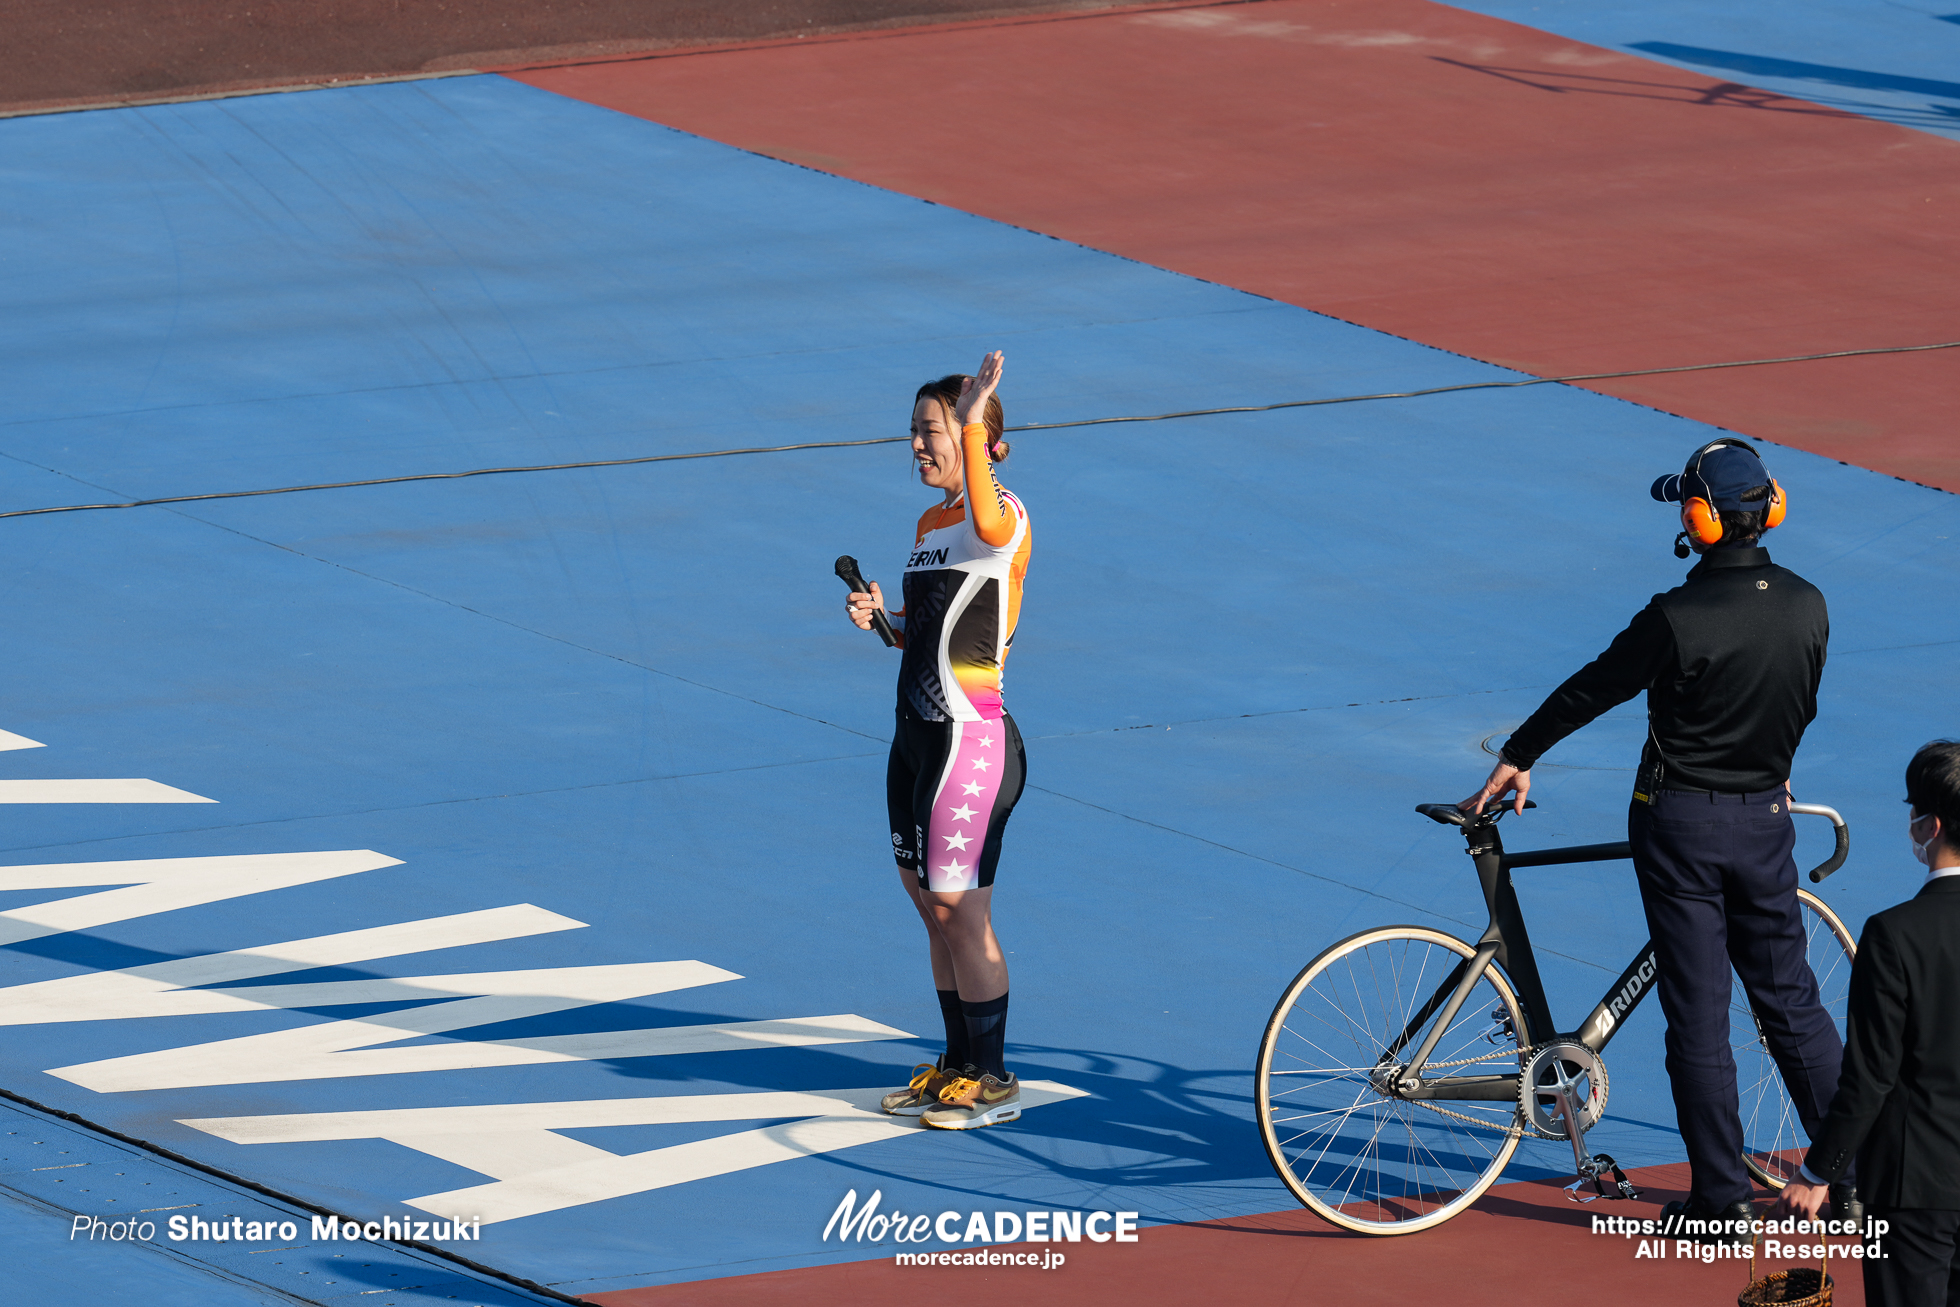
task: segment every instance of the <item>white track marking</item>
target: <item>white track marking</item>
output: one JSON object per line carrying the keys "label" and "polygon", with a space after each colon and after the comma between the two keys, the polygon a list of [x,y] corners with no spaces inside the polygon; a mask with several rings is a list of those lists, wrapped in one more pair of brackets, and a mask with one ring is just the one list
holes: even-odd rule
{"label": "white track marking", "polygon": [[[180,1122],[232,1142],[246,1144],[382,1138],[492,1176],[493,1182],[405,1200],[407,1205],[442,1216],[480,1217],[485,1224],[568,1208],[889,1139],[920,1136],[928,1130],[915,1119],[886,1116],[877,1108],[884,1089],[767,1092],[195,1119]],[[772,1119],[797,1118],[783,1123],[628,1155],[618,1155],[550,1133],[561,1129]],[[1050,1081],[1022,1081],[1023,1111],[1082,1096],[1087,1092]]]}
{"label": "white track marking", "polygon": [[0,729],[0,751],[5,751],[46,747],[43,743]]}
{"label": "white track marking", "polygon": [[454,1070],[612,1058],[662,1056],[910,1038],[905,1032],[850,1014],[483,1041],[464,1039],[397,1049],[374,1049],[382,1044],[738,979],[738,975],[694,960],[334,982],[212,991],[257,1007],[293,1007],[422,999],[451,1000],[363,1019],[329,1022],[52,1069],[47,1073],[100,1093]]}
{"label": "white track marking", "polygon": [[[338,1022],[54,1069],[47,1073],[100,1093],[172,1088],[404,1074],[582,1061],[835,1044],[911,1038],[907,1033],[853,1014],[487,1041],[463,1039],[399,1049],[372,1049],[370,1045],[658,992],[633,985],[608,999],[468,999],[361,1021]],[[740,977],[725,972],[694,983]],[[650,967],[703,964],[635,964]]]}
{"label": "white track marking", "polygon": [[538,1037],[511,1042],[507,1047],[524,1050],[530,1054],[498,1065],[569,1060],[590,1060],[806,1046],[912,1038],[906,1032],[854,1014],[833,1015],[723,1023],[654,1029]]}
{"label": "white track marking", "polygon": [[118,971],[94,972],[0,989],[0,1026],[202,1014],[439,996],[413,987],[435,978],[338,982],[310,985],[258,986],[234,990],[192,989],[317,967],[340,966],[396,956],[581,928],[586,924],[526,903],[164,962]]}
{"label": "white track marking", "polygon": [[70,931],[87,929],[144,916],[338,877],[399,864],[400,860],[368,850],[354,850],[0,867],[0,891],[115,885],[128,887],[63,899],[0,913],[0,946]]}
{"label": "white track marking", "polygon": [[407,1146],[465,1168],[503,1180],[571,1166],[608,1162],[618,1156],[603,1149],[545,1129],[521,1130],[490,1129],[466,1134],[441,1134],[418,1136]]}
{"label": "white track marking", "polygon": [[738,979],[737,974],[693,960],[407,978],[384,982],[333,982],[360,986],[389,985],[395,998],[451,998],[456,999],[362,1019],[335,1021],[52,1069],[47,1073],[101,1093],[472,1068],[570,1059],[534,1052],[517,1044],[452,1041],[403,1049],[364,1051],[375,1045]]}
{"label": "white track marking", "polygon": [[147,779],[120,778],[116,779],[38,779],[0,780],[0,804],[116,804],[213,803],[217,801]]}
{"label": "white track marking", "polygon": [[[913,1135],[928,1129],[914,1119],[864,1113],[847,1116],[825,1116],[778,1124],[625,1156],[613,1156],[406,1200],[403,1204],[436,1214],[468,1214],[489,1224],[693,1182],[726,1174]],[[416,1139],[395,1138],[391,1141],[417,1147]]]}
{"label": "white track marking", "polygon": [[180,1122],[239,1144],[302,1142],[511,1131],[534,1131],[785,1118],[876,1112],[885,1088],[810,1091],[780,1091],[492,1104],[208,1118]]}

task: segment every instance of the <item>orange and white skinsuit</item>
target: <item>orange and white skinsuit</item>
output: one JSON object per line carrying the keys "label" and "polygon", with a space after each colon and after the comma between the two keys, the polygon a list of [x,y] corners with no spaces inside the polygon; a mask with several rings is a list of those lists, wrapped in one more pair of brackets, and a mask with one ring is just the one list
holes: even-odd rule
{"label": "orange and white skinsuit", "polygon": [[1028,514],[1017,498],[1000,487],[987,453],[986,428],[977,422],[962,428],[965,492],[952,506],[936,505],[921,516],[903,576],[904,607],[893,615],[903,649],[898,686],[898,726],[888,778],[894,852],[900,865],[916,871],[922,884],[938,892],[991,885],[1003,826],[1021,790],[1024,768],[1020,737],[1002,703],[1001,672],[1018,620],[1031,543]]}

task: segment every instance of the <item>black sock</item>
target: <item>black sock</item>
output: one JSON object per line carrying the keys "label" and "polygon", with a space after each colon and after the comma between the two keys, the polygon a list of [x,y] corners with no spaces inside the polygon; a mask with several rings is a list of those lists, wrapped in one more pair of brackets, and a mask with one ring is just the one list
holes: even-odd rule
{"label": "black sock", "polygon": [[1004,1082],[1007,1078],[1004,1062],[1005,1023],[1009,996],[1004,993],[997,998],[980,1002],[961,1002],[968,1049],[967,1060],[980,1071]]}
{"label": "black sock", "polygon": [[941,1070],[958,1073],[969,1059],[967,1026],[957,990],[936,990],[946,1033],[946,1051],[939,1064]]}

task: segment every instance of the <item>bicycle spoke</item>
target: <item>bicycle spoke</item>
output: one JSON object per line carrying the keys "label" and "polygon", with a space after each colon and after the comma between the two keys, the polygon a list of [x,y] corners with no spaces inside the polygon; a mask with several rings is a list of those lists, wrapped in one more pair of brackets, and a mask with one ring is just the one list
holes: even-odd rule
{"label": "bicycle spoke", "polygon": [[[1784,1081],[1767,1030],[1756,1020],[1740,978],[1734,981],[1731,1019],[1733,1033],[1732,1044],[1737,1065],[1738,1101],[1742,1110],[1745,1146],[1743,1159],[1747,1168],[1773,1187],[1780,1187],[1793,1172],[1808,1140]],[[1819,900],[1805,890],[1798,895],[1803,921],[1807,959],[1818,986],[1819,998],[1842,1035],[1853,948],[1848,933],[1841,933]]]}
{"label": "bicycle spoke", "polygon": [[[1343,1030],[1319,1012],[1315,1011],[1308,1014],[1321,1023],[1337,1033],[1347,1035],[1355,1043],[1357,1048],[1364,1048],[1360,1039],[1355,1038],[1351,1030]],[[1289,1033],[1294,1033],[1298,1037],[1305,1040],[1305,1036],[1292,1031],[1289,1023],[1287,1028]],[[1382,1045],[1377,1043],[1376,1048],[1380,1049]],[[1349,1025],[1354,1024],[1349,1017]],[[1347,1016],[1344,1010],[1340,1015]]]}
{"label": "bicycle spoke", "polygon": [[[1311,1116],[1330,1116],[1339,1115],[1344,1119],[1369,1101],[1370,1091],[1365,1089],[1350,1103],[1344,1107],[1335,1107],[1326,1109],[1321,1112],[1282,1119],[1286,1123],[1307,1119]],[[1297,1138],[1309,1132],[1303,1130],[1293,1137]],[[1274,1118],[1274,1124],[1281,1124],[1281,1119]]]}
{"label": "bicycle spoke", "polygon": [[[1393,1112],[1384,1112],[1378,1118],[1374,1129],[1362,1151],[1362,1158],[1372,1157],[1377,1147],[1381,1131]],[[1343,1203],[1352,1202],[1352,1190],[1354,1181],[1351,1179],[1343,1194]],[[1378,1179],[1381,1173],[1378,1160],[1373,1170]],[[1361,1173],[1358,1165],[1354,1174],[1357,1180]]]}
{"label": "bicycle spoke", "polygon": [[[1516,1068],[1516,1047],[1509,1042],[1485,1046],[1493,1007],[1510,1020],[1513,1034],[1522,1024],[1514,999],[1489,968],[1480,973],[1451,1021],[1437,1030],[1442,1005],[1463,977],[1470,947],[1431,931],[1396,928],[1368,934],[1322,957],[1299,978],[1272,1024],[1261,1057],[1258,1104],[1270,1154],[1297,1196],[1336,1222],[1358,1229],[1418,1228],[1454,1213],[1492,1181],[1517,1145],[1515,1105],[1481,1100],[1401,1100],[1378,1081],[1379,1071],[1398,1071],[1431,1036],[1436,1040],[1422,1074],[1476,1075]],[[1412,1028],[1411,1019],[1427,1009],[1431,1014]]]}
{"label": "bicycle spoke", "polygon": [[1275,1070],[1269,1073],[1275,1077],[1290,1076],[1321,1076],[1335,1078],[1344,1078],[1357,1075],[1365,1077],[1373,1071],[1374,1067],[1325,1067],[1286,1071]]}

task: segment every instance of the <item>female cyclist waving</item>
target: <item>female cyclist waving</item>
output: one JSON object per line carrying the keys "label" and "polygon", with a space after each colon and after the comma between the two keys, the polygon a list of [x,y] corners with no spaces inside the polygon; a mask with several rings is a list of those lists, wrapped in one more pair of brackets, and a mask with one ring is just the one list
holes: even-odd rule
{"label": "female cyclist waving", "polygon": [[[1029,515],[995,478],[994,464],[1008,457],[1001,406],[995,395],[1005,361],[998,350],[984,358],[977,377],[948,376],[920,387],[914,403],[911,443],[920,481],[944,497],[920,517],[904,571],[903,608],[889,614],[902,646],[895,733],[886,776],[892,845],[904,885],[928,932],[932,971],[946,1030],[947,1050],[936,1065],[922,1065],[909,1086],[884,1097],[886,1112],[919,1116],[930,1126],[963,1130],[1013,1120],[1020,1115],[1019,1083],[1003,1064],[1009,974],[991,924],[991,897],[1003,831],[1024,784],[1023,740],[1001,701],[1001,670],[1017,621],[1030,548]],[[874,582],[867,593],[850,594],[846,610],[854,625],[866,630],[885,600]]]}

